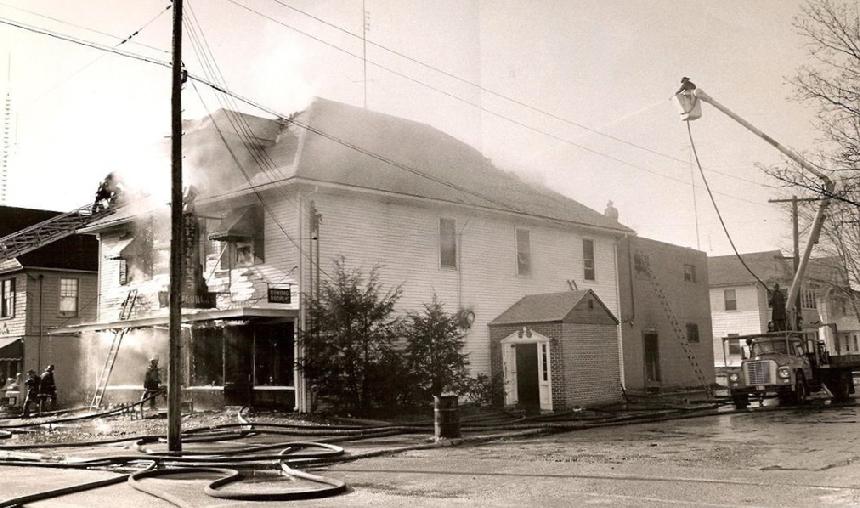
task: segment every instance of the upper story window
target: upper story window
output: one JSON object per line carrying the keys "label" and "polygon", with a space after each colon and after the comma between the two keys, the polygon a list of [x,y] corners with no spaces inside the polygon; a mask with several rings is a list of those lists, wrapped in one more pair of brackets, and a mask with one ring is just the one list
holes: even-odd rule
{"label": "upper story window", "polygon": [[118,284],[125,285],[132,281],[150,280],[153,276],[155,255],[153,224],[149,221],[137,225],[133,233],[127,233],[118,240],[126,244],[115,257],[111,258],[118,262]]}
{"label": "upper story window", "polygon": [[690,343],[700,343],[698,325],[695,323],[686,323],[686,331],[687,341]]}
{"label": "upper story window", "polygon": [[583,239],[582,246],[583,244],[583,256],[584,276],[584,280],[592,281],[596,280],[595,267],[595,249],[594,240],[590,239]]}
{"label": "upper story window", "polygon": [[530,235],[528,230],[520,229],[516,229],[517,255],[517,271],[518,275],[529,275],[531,271]]}
{"label": "upper story window", "polygon": [[59,297],[59,314],[62,316],[77,316],[78,312],[79,296],[79,280],[75,278],[60,278]]}
{"label": "upper story window", "polygon": [[724,289],[724,300],[725,304],[723,309],[727,311],[732,311],[737,310],[736,289]]}
{"label": "upper story window", "polygon": [[127,285],[129,281],[128,272],[128,263],[126,259],[118,259],[118,283],[121,285]]}
{"label": "upper story window", "polygon": [[816,298],[816,294],[814,289],[808,289],[804,288],[802,292],[802,307],[806,309],[817,309]]}
{"label": "upper story window", "polygon": [[[728,355],[741,356],[742,354],[742,347],[739,339],[732,339],[728,341]],[[728,334],[727,337],[738,337],[738,334]]]}
{"label": "upper story window", "polygon": [[221,252],[220,269],[227,270],[234,268],[250,266],[264,262],[265,245],[264,240],[264,218],[262,206],[250,206],[232,211],[223,218],[220,224],[209,236],[209,240],[216,240],[223,243]]}
{"label": "upper story window", "polygon": [[440,262],[440,266],[444,268],[457,268],[457,249],[456,224],[454,219],[441,218],[439,226]]}
{"label": "upper story window", "polygon": [[696,273],[696,265],[684,264],[684,281],[693,283],[697,282]]}
{"label": "upper story window", "polygon": [[3,279],[0,283],[0,317],[7,318],[14,317],[15,309],[15,278],[11,278],[7,279]]}

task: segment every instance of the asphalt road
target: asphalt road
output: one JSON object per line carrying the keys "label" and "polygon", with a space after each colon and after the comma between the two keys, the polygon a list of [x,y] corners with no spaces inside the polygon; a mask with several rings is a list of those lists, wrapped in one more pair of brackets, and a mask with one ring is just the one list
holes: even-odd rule
{"label": "asphalt road", "polygon": [[[596,505],[634,506],[860,506],[860,407],[848,407],[764,411],[587,430],[532,439],[511,440],[481,445],[415,451],[392,457],[367,459],[328,467],[322,474],[347,481],[350,491],[336,498],[288,503],[297,506],[568,506]],[[62,471],[4,467],[0,472],[0,489],[3,498],[44,488],[47,477],[53,486],[105,478],[106,473]],[[31,506],[109,506],[160,507],[169,505],[122,484],[86,493],[76,494]],[[177,480],[152,480],[194,506],[260,506],[252,503],[232,503],[209,498],[202,493],[203,478],[185,478]],[[274,477],[262,476],[240,489],[271,487]],[[362,447],[378,446],[373,443],[362,443]]]}

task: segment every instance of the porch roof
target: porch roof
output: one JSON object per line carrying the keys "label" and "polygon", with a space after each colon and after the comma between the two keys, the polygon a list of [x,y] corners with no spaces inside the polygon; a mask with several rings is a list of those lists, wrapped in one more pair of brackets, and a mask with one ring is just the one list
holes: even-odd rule
{"label": "porch roof", "polygon": [[[257,318],[296,318],[299,310],[265,307],[238,307],[229,309],[183,309],[181,320],[183,324],[219,320],[231,320]],[[71,334],[92,331],[101,331],[106,330],[144,328],[168,325],[169,316],[165,313],[163,314],[132,319],[83,323],[56,328],[47,331],[47,335],[56,335]]]}

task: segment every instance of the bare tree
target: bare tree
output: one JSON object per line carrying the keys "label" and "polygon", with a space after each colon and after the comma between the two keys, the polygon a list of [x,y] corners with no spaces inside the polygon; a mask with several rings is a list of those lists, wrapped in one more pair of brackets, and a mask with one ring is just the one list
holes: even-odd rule
{"label": "bare tree", "polygon": [[[792,188],[832,198],[816,257],[826,256],[841,261],[838,269],[840,282],[834,284],[846,291],[847,282],[860,288],[860,8],[856,1],[822,0],[809,0],[802,8],[802,13],[794,20],[794,27],[807,43],[809,63],[801,67],[790,81],[794,86],[798,100],[815,105],[818,109],[816,125],[821,135],[817,153],[807,154],[808,159],[838,182],[834,193],[826,194],[817,178],[790,162],[765,170]],[[816,203],[806,205],[806,219],[810,222]]]}

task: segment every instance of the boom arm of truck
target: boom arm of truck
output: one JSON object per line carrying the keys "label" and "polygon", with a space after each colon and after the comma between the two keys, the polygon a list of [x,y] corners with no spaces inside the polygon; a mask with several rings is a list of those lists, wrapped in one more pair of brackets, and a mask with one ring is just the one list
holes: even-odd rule
{"label": "boom arm of truck", "polygon": [[[830,197],[835,187],[835,183],[826,175],[788,147],[784,146],[698,88],[685,78],[689,85],[682,88],[675,96],[681,106],[685,111],[681,118],[687,121],[698,118],[700,114],[694,116],[690,111],[696,100],[708,103],[762,139],[799,165],[804,169],[821,180],[823,198],[816,213],[812,228],[790,288],[787,300],[790,305],[790,327],[796,329],[798,324],[797,315],[800,310],[793,305],[797,300],[804,278],[814,244],[818,241],[825,217],[825,212],[830,203]],[[680,96],[687,98],[686,102],[681,100]]]}

